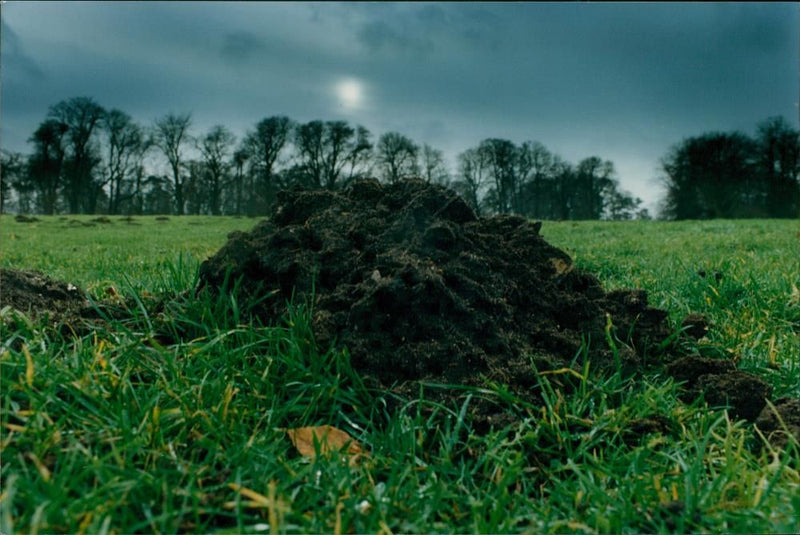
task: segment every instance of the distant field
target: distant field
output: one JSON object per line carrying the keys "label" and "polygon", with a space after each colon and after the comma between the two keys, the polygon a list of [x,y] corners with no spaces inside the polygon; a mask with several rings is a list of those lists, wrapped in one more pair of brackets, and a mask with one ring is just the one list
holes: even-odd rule
{"label": "distant field", "polygon": [[[434,406],[412,399],[388,422],[338,350],[318,355],[310,346],[306,319],[301,314],[272,329],[226,322],[237,304],[185,294],[157,318],[136,310],[99,331],[73,340],[31,323],[1,318],[0,373],[3,383],[0,416],[0,532],[121,533],[137,532],[302,533],[390,532],[641,533],[708,532],[749,533],[797,532],[800,521],[800,450],[781,452],[760,448],[749,424],[731,421],[724,412],[678,402],[675,383],[657,373],[628,382],[618,375],[584,378],[577,391],[565,396],[540,378],[544,404],[532,410],[512,408],[524,417],[513,425],[484,435],[474,433],[464,416],[472,395],[459,407]],[[676,322],[690,312],[702,313],[713,322],[708,336],[697,343],[713,353],[737,359],[742,368],[763,376],[774,388],[773,398],[800,395],[800,221],[750,221],[684,222],[544,222],[541,234],[610,288],[635,287],[648,290],[651,305],[667,309]],[[40,217],[37,223],[18,223],[9,215],[0,217],[0,266],[36,270],[85,287],[98,296],[111,284],[124,293],[167,291],[175,296],[190,286],[199,263],[222,246],[229,231],[250,229],[258,220],[226,217],[110,218],[111,223],[93,222],[94,217]],[[339,454],[311,461],[297,454],[284,429],[321,423],[349,431],[371,454],[355,467]],[[624,431],[656,414],[675,425],[671,430],[632,437]],[[152,335],[153,322],[189,335],[172,344],[161,345]]]}

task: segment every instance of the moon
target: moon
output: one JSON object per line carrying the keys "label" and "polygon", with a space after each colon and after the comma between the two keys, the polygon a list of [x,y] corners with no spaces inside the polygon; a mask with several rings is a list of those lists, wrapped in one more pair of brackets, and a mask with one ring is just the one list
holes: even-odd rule
{"label": "moon", "polygon": [[336,87],[336,93],[342,105],[347,108],[352,109],[357,108],[361,103],[363,99],[363,86],[358,80],[352,79],[345,79],[338,83]]}

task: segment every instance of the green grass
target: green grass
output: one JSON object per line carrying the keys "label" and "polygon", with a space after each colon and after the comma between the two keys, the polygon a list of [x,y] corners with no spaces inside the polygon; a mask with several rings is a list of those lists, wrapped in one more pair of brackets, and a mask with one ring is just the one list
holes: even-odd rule
{"label": "green grass", "polygon": [[157,290],[170,268],[187,263],[193,267],[219,249],[225,242],[228,232],[251,229],[258,220],[249,218],[198,216],[170,217],[166,220],[159,220],[155,217],[135,217],[129,222],[122,217],[109,216],[110,223],[95,223],[96,216],[38,216],[39,221],[32,223],[18,223],[9,215],[2,215],[0,221],[0,266],[21,269],[37,269],[57,279],[68,280],[95,293],[105,285],[111,284],[123,286],[130,283],[139,289]]}
{"label": "green grass", "polygon": [[569,253],[578,265],[596,274],[608,289],[627,287],[643,288],[648,291],[651,305],[669,310],[674,321],[680,321],[688,312],[703,313],[713,324],[705,344],[741,361],[741,368],[764,375],[777,389],[776,395],[800,394],[800,239],[800,223],[796,220],[754,220],[742,221],[718,220],[691,222],[583,222],[545,223],[541,232],[547,240]]}
{"label": "green grass", "polygon": [[[389,415],[387,395],[367,391],[349,366],[346,350],[318,351],[308,327],[308,313],[300,306],[278,326],[244,325],[234,312],[247,306],[223,296],[214,300],[179,294],[193,285],[198,263],[223,243],[228,232],[256,224],[247,219],[173,218],[165,223],[138,217],[139,226],[123,224],[66,227],[57,217],[22,225],[5,216],[0,221],[1,265],[35,269],[94,289],[98,296],[109,283],[128,293],[165,291],[179,297],[158,314],[135,308],[103,329],[73,341],[45,327],[10,318],[3,328],[0,367],[2,374],[0,532],[128,533],[133,532],[481,532],[566,533],[719,532],[746,533],[796,532],[800,523],[800,452],[792,446],[785,453],[761,446],[748,423],[731,421],[726,412],[677,402],[675,383],[656,374],[632,379],[583,373],[569,397],[541,379],[544,406],[525,405],[497,388],[465,391],[460,405],[440,406],[421,398],[403,402]],[[698,223],[545,223],[542,234],[600,277],[607,287],[641,287],[649,291],[652,305],[668,308],[676,321],[690,311],[704,313],[716,323],[700,350],[739,357],[742,367],[765,376],[780,394],[800,394],[800,295],[800,225],[795,221],[717,221]],[[352,468],[341,454],[309,460],[298,455],[283,429],[328,423],[346,431],[363,444],[371,456]],[[490,398],[518,416],[518,423],[480,435],[470,426],[469,410],[481,398]],[[638,436],[629,432],[631,422],[660,415],[671,422],[671,430]],[[163,332],[183,333],[179,343],[160,344]]]}

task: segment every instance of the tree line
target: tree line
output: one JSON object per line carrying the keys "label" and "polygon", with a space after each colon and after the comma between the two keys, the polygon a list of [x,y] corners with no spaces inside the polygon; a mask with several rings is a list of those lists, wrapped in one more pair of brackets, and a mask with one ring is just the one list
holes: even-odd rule
{"label": "tree line", "polygon": [[17,212],[54,213],[267,215],[278,190],[292,186],[333,189],[345,187],[355,178],[374,177],[388,183],[412,177],[456,188],[479,213],[514,213],[544,219],[625,219],[648,216],[639,208],[642,201],[619,189],[612,162],[592,156],[573,166],[534,141],[517,144],[505,139],[488,139],[458,155],[458,169],[449,171],[442,151],[427,144],[420,145],[399,132],[386,132],[375,141],[367,128],[344,121],[312,121],[300,124],[283,115],[260,119],[239,141],[231,131],[220,124],[201,134],[193,132],[192,114],[167,114],[146,127],[119,109],[106,109],[88,97],[77,97],[54,104],[29,140],[33,149],[31,155],[3,152],[0,210],[12,194]]}
{"label": "tree line", "polygon": [[[144,126],[119,109],[106,109],[88,97],[77,97],[54,104],[29,140],[33,151],[28,155],[3,151],[0,187],[0,213],[11,197],[18,212],[52,214],[57,213],[267,215],[279,189],[295,186],[334,189],[346,187],[354,178],[375,177],[388,184],[411,176],[454,188],[479,214],[512,213],[539,219],[629,219],[650,217],[641,200],[620,189],[613,163],[593,155],[573,165],[533,140],[517,144],[507,139],[489,138],[457,155],[457,169],[450,170],[441,151],[427,144],[419,145],[400,132],[386,132],[374,140],[368,129],[342,121],[296,122],[285,116],[263,117],[240,139],[220,124],[201,134],[194,132],[192,115],[170,113]],[[686,140],[671,149],[661,162],[667,192],[661,213],[669,218],[763,216],[792,217],[798,206],[798,134],[781,119],[772,119],[759,127],[759,138],[752,140],[741,134],[712,134]],[[725,191],[724,201],[714,194]]]}
{"label": "tree line", "polygon": [[789,218],[800,217],[800,132],[792,127],[781,117],[771,117],[757,125],[755,138],[740,132],[713,132],[686,139],[671,148],[661,161],[662,177],[666,190],[661,212],[668,219],[742,218],[753,217]]}

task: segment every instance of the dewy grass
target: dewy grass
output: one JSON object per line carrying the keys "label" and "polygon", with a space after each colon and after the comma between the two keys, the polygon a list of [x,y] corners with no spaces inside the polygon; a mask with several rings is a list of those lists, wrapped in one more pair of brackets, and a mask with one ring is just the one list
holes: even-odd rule
{"label": "dewy grass", "polygon": [[[116,241],[127,240],[127,256],[97,250],[94,258],[69,261],[69,253],[44,251],[30,244],[54,243],[49,233],[62,231],[53,219],[35,229],[3,219],[3,265],[40,268],[52,275],[97,287],[111,283],[137,304],[92,333],[74,339],[7,310],[1,312],[0,377],[2,381],[0,416],[0,532],[125,533],[489,532],[548,533],[796,532],[800,523],[800,452],[795,444],[782,451],[767,447],[745,422],[730,421],[727,412],[678,401],[676,383],[657,374],[629,379],[620,373],[600,376],[589,369],[540,376],[541,405],[522,404],[502,384],[467,390],[453,407],[426,401],[424,387],[417,399],[401,401],[372,390],[352,371],[345,348],[317,348],[310,327],[310,308],[298,302],[278,325],[261,325],[246,320],[247,306],[224,293],[214,298],[187,292],[194,285],[201,243],[225,241],[222,227],[247,220],[209,221],[204,233],[192,234],[191,218],[176,218],[166,223],[142,221],[141,231],[172,228],[162,257],[148,259],[155,245],[119,224]],[[679,318],[689,310],[706,314],[714,324],[700,351],[738,357],[742,366],[766,377],[780,393],[798,394],[798,306],[793,288],[800,283],[797,223],[763,222],[544,224],[544,237],[574,254],[579,265],[597,271],[606,286],[647,288],[654,305],[668,308]],[[323,423],[349,432],[370,454],[353,467],[342,454],[310,460],[297,454],[284,429]],[[489,401],[507,409],[514,422],[486,432],[473,429],[469,415],[474,404]],[[153,294],[173,296],[163,308],[150,308]],[[96,227],[75,227],[71,239],[80,242],[80,231],[100,232]],[[55,254],[64,255],[58,272],[47,271]]]}

